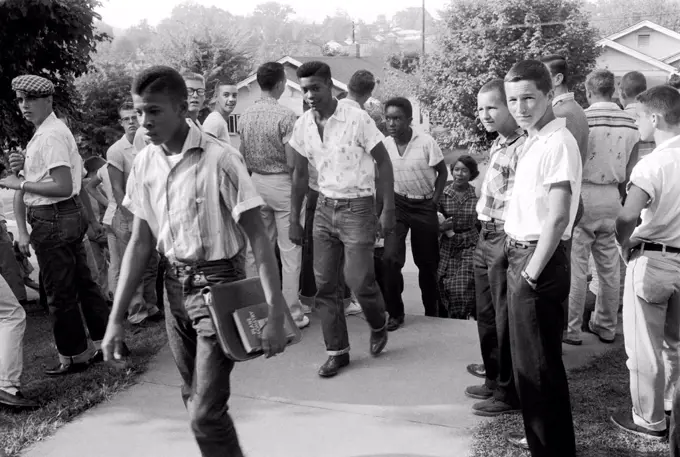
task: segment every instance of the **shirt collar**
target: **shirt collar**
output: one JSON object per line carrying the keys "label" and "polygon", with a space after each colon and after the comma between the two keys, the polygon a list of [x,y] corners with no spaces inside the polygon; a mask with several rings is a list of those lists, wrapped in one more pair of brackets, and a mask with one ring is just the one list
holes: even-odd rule
{"label": "shirt collar", "polygon": [[268,97],[262,97],[254,103],[273,104],[278,104],[278,101],[275,99],[271,97],[267,96]]}
{"label": "shirt collar", "polygon": [[127,149],[132,148],[133,146],[133,144],[129,142],[126,135],[125,134],[121,137],[120,141],[122,142],[124,148]]}
{"label": "shirt collar", "polygon": [[524,130],[522,128],[518,127],[512,134],[507,137],[501,137],[500,133],[496,141],[498,146],[503,147],[513,144],[515,142],[525,134]]}
{"label": "shirt collar", "polygon": [[588,110],[593,109],[605,109],[616,110],[620,111],[621,110],[619,106],[615,103],[613,102],[597,102],[593,103],[587,108]]}
{"label": "shirt collar", "polygon": [[654,152],[669,148],[674,146],[679,147],[680,147],[680,135],[677,135],[665,141],[658,145],[657,146],[654,150]]}
{"label": "shirt collar", "polygon": [[[345,103],[342,103],[342,100],[338,100],[335,112],[330,116],[328,120],[335,119],[340,122],[346,122],[346,112],[349,105]],[[309,115],[307,123],[309,127],[316,127],[316,124],[313,112],[314,111],[310,109],[307,113],[304,113]]]}
{"label": "shirt collar", "polygon": [[[468,186],[464,194],[462,194],[464,200],[471,198],[476,197],[475,188],[468,182]],[[444,193],[451,197],[454,197],[461,194],[456,193],[453,185],[445,186]]]}
{"label": "shirt collar", "polygon": [[574,100],[574,93],[568,92],[567,93],[559,95],[554,97],[552,101],[552,105],[553,107],[559,103],[565,101]]}
{"label": "shirt collar", "polygon": [[[189,131],[182,147],[180,154],[183,154],[191,150],[197,150],[202,151],[204,147],[203,134],[200,128],[192,122],[188,122],[189,127]],[[159,145],[160,146],[154,146],[158,154],[166,155],[163,147]]]}
{"label": "shirt collar", "polygon": [[546,138],[552,135],[556,131],[561,128],[566,128],[566,118],[556,118],[550,122],[543,127],[534,138]]}
{"label": "shirt collar", "polygon": [[342,104],[360,109],[361,109],[361,107],[357,101],[346,98],[345,99],[339,100],[339,104]]}
{"label": "shirt collar", "polygon": [[58,120],[54,112],[51,112],[45,119],[36,130],[35,134],[37,135],[42,133],[48,129]]}

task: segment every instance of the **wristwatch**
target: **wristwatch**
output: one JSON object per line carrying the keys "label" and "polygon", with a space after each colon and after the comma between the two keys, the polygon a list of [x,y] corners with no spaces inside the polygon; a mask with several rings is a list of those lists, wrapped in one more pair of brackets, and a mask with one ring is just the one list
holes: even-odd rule
{"label": "wristwatch", "polygon": [[537,285],[537,281],[530,276],[526,271],[527,270],[523,270],[521,273],[522,278],[524,278],[527,282],[532,288],[532,289],[536,289]]}
{"label": "wristwatch", "polygon": [[25,179],[21,181],[20,188],[21,191],[24,191],[24,187],[25,187],[27,181]]}

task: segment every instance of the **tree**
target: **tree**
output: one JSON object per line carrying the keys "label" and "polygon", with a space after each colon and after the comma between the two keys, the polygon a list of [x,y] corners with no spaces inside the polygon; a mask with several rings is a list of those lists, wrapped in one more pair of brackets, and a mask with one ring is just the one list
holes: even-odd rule
{"label": "tree", "polygon": [[[421,7],[409,7],[394,14],[392,22],[395,26],[402,29],[417,30],[422,30],[423,10]],[[430,33],[434,29],[435,23],[434,18],[425,10],[426,33]]]}
{"label": "tree", "polygon": [[579,0],[490,0],[483,2],[472,0],[460,0],[451,3],[443,15],[445,25],[437,39],[437,49],[425,58],[423,73],[423,82],[419,89],[419,98],[430,114],[431,122],[447,131],[440,139],[443,146],[469,147],[474,150],[488,146],[489,137],[480,126],[476,117],[476,95],[481,85],[494,78],[503,78],[512,65],[520,60],[539,57],[549,54],[560,54],[566,56],[570,68],[572,89],[580,96],[585,76],[593,67],[599,51],[596,45],[597,31],[589,25]]}
{"label": "tree", "polygon": [[599,0],[595,2],[587,2],[585,7],[589,14],[593,25],[597,27],[603,37],[622,30],[644,20],[649,20],[680,33],[680,0]]}
{"label": "tree", "polygon": [[80,118],[78,96],[73,84],[74,78],[86,72],[97,43],[107,38],[105,34],[96,32],[96,21],[101,18],[93,11],[101,4],[96,0],[7,0],[0,3],[0,41],[2,48],[0,55],[0,145],[12,137],[25,144],[30,137],[32,128],[22,117],[14,101],[15,95],[11,89],[11,79],[22,74],[36,74],[50,79],[55,85],[55,111],[76,121]]}

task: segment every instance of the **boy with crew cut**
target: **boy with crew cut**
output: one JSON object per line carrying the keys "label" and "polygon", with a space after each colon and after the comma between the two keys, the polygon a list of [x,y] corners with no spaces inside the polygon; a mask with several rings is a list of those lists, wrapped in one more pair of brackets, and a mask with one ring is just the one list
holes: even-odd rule
{"label": "boy with crew cut", "polygon": [[128,180],[127,193],[124,203],[134,215],[133,233],[123,259],[119,284],[102,347],[106,361],[124,357],[124,328],[121,321],[154,245],[170,261],[166,273],[166,325],[170,347],[183,380],[182,397],[189,413],[192,430],[203,457],[243,456],[227,405],[230,394],[230,374],[235,364],[222,352],[201,291],[207,286],[245,279],[244,256],[247,236],[253,249],[269,310],[268,320],[262,332],[263,348],[267,358],[282,352],[285,346],[283,323],[286,304],[282,295],[274,253],[265,233],[260,213],[262,198],[258,195],[236,150],[204,133],[194,124],[187,123],[188,99],[187,87],[179,73],[169,67],[157,66],[142,71],[133,81],[132,92],[134,106],[151,142],[137,157]]}
{"label": "boy with crew cut", "polygon": [[[515,381],[522,411],[527,444],[533,457],[575,457],[575,440],[567,378],[562,358],[562,332],[564,321],[563,303],[568,296],[570,263],[567,248],[579,204],[582,170],[578,144],[567,128],[564,118],[556,118],[552,109],[553,87],[550,73],[543,63],[532,59],[516,63],[504,78],[508,108],[519,126],[529,133],[517,166],[515,182],[506,215],[505,230],[507,235],[506,250],[508,268],[507,279],[508,314],[511,350]],[[523,435],[507,433],[506,440],[519,446]]]}
{"label": "boy with crew cut", "polygon": [[229,117],[235,108],[237,103],[238,91],[237,86],[233,84],[219,82],[216,86],[213,101],[215,105],[214,111],[207,116],[203,123],[203,130],[207,133],[216,138],[226,142],[227,144],[231,143],[228,121]]}
{"label": "boy with crew cut", "polygon": [[323,62],[311,61],[299,66],[297,73],[304,96],[311,108],[297,120],[289,145],[296,151],[294,171],[290,237],[293,242],[301,245],[304,235],[300,220],[301,206],[308,187],[310,164],[318,174],[319,197],[315,214],[313,234],[315,279],[317,287],[317,305],[321,315],[324,338],[329,357],[317,373],[323,377],[333,377],[350,362],[349,355],[350,348],[343,303],[338,292],[338,273],[344,262],[344,278],[360,304],[371,330],[369,351],[374,357],[382,352],[388,339],[384,300],[376,281],[373,255],[376,231],[375,176],[376,163],[378,170],[378,185],[383,188],[380,221],[384,233],[389,234],[395,226],[394,187],[393,172],[388,153],[383,144],[383,137],[368,114],[359,108],[341,104],[332,95],[332,80],[330,67]]}
{"label": "boy with crew cut", "polygon": [[491,146],[489,166],[481,188],[481,195],[476,208],[481,225],[481,231],[474,258],[477,322],[483,365],[469,365],[468,372],[485,379],[484,385],[466,387],[465,393],[468,397],[485,400],[473,405],[474,414],[490,416],[517,411],[519,402],[514,383],[508,322],[507,281],[505,254],[506,235],[504,228],[508,204],[515,181],[515,172],[526,138],[524,131],[519,127],[508,109],[503,79],[494,79],[483,85],[478,94],[478,116],[487,132],[497,132],[498,136]]}
{"label": "boy with crew cut", "polygon": [[[623,107],[625,112],[635,119],[637,115],[636,104],[637,106],[636,97],[647,90],[647,86],[646,77],[641,72],[633,71],[625,74],[622,78],[619,84],[618,91],[619,99]],[[640,140],[629,162],[629,166],[627,176],[629,176],[635,164],[641,159],[653,151],[655,147],[654,141],[646,141]]]}
{"label": "boy with crew cut", "polygon": [[637,124],[642,141],[654,139],[657,145],[653,152],[642,159],[635,166],[630,177],[626,202],[616,221],[616,238],[622,258],[627,265],[624,293],[623,326],[633,408],[623,410],[611,416],[612,422],[626,432],[652,440],[662,440],[666,434],[666,418],[663,410],[669,411],[673,405],[674,387],[680,376],[680,169],[677,164],[680,153],[680,93],[668,86],[656,86],[636,96]]}

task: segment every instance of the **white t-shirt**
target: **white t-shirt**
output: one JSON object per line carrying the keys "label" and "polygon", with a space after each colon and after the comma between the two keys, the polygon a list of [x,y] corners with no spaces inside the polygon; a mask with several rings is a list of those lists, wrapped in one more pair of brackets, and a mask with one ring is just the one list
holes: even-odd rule
{"label": "white t-shirt", "polygon": [[110,178],[108,171],[108,164],[97,169],[97,177],[102,181],[101,188],[105,196],[109,202],[102,220],[103,224],[111,225],[115,212],[117,208],[117,204],[113,194]]}
{"label": "white t-shirt", "polygon": [[645,191],[650,197],[648,204],[641,214],[642,223],[635,230],[630,239],[635,240],[642,240],[680,248],[680,136],[676,136],[657,146],[654,151],[641,159],[635,166],[631,174],[629,186],[634,185]]}
{"label": "white t-shirt", "polygon": [[399,154],[398,148],[395,141],[391,136],[386,138],[383,142],[390,156],[394,173],[394,191],[402,196],[413,198],[432,197],[437,176],[434,167],[444,160],[443,154],[437,143],[429,134],[413,129],[412,137],[405,150],[403,156]]}
{"label": "white t-shirt", "polygon": [[202,126],[204,132],[231,145],[228,124],[221,114],[215,111],[214,111],[206,117]]}
{"label": "white t-shirt", "polygon": [[561,240],[568,240],[571,236],[572,229],[578,207],[582,177],[582,165],[578,145],[572,134],[567,130],[565,118],[557,118],[544,126],[538,134],[526,140],[523,153],[517,165],[515,182],[507,211],[505,230],[510,237],[520,241],[538,241],[549,211],[549,192],[552,184],[568,181],[571,185],[571,199],[569,223],[562,236]]}

